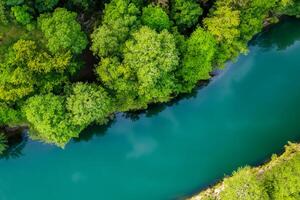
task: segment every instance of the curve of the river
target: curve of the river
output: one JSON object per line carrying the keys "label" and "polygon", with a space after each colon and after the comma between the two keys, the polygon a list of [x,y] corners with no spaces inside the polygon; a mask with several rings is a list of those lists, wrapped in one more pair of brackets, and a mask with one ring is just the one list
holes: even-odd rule
{"label": "curve of the river", "polygon": [[73,141],[63,150],[56,147],[28,140],[24,148],[7,159],[0,159],[0,200],[93,200],[97,199],[106,200],[167,200],[185,197],[212,183],[240,166],[256,164],[263,161],[273,153],[281,151],[287,141],[300,140],[300,21],[290,19],[279,24],[257,37],[252,43],[249,55],[240,57],[237,62],[228,66],[226,70],[210,82],[208,86],[198,90],[193,96],[179,100],[171,105],[157,106],[151,109],[145,114],[126,116],[120,116],[108,127],[89,130],[79,141]]}

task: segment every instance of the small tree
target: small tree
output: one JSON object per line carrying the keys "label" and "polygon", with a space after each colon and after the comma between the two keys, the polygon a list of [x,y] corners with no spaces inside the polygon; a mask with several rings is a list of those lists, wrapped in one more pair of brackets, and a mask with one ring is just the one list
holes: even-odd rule
{"label": "small tree", "polygon": [[33,17],[29,14],[28,9],[29,11],[29,7],[25,6],[15,6],[11,8],[11,9],[16,20],[18,22],[23,25],[31,24],[30,23]]}
{"label": "small tree", "polygon": [[209,33],[199,27],[194,31],[190,37],[186,42],[186,51],[183,58],[183,62],[181,70],[179,72],[180,76],[182,76],[183,80],[183,91],[190,91],[195,85],[199,80],[206,80],[210,78],[210,73],[212,70],[212,64],[213,60],[216,50],[216,42],[213,36]]}
{"label": "small tree", "polygon": [[198,20],[201,15],[202,15],[203,11],[199,4],[197,3],[193,0],[172,0],[171,15],[172,19],[174,20],[176,25],[178,26],[181,31],[185,30],[186,28],[190,28],[198,23]]}
{"label": "small tree", "polygon": [[81,31],[81,26],[76,20],[77,14],[73,12],[68,11],[63,8],[58,8],[51,14],[42,14],[38,19],[38,23],[40,28],[44,34],[44,35],[47,40],[47,47],[53,54],[58,53],[64,52],[69,50],[75,54],[80,54],[86,47],[88,42],[85,33]]}
{"label": "small tree", "polygon": [[166,29],[168,30],[171,26],[171,23],[167,14],[160,6],[156,6],[150,5],[147,7],[146,7],[143,9],[142,20],[143,25],[145,25],[151,28],[152,29],[159,31]]}
{"label": "small tree", "polygon": [[93,84],[77,83],[72,86],[70,96],[67,97],[67,108],[71,115],[71,120],[73,124],[81,126],[86,126],[93,122],[97,122],[100,124],[107,122],[107,119],[110,113],[113,113],[112,102],[106,91],[102,87]]}
{"label": "small tree", "polygon": [[65,107],[64,98],[62,97],[51,94],[46,95],[39,95],[29,98],[26,103],[23,107],[23,111],[27,120],[31,126],[30,136],[34,139],[39,139],[49,143],[53,143],[59,146],[63,147],[70,139],[74,137],[78,137],[80,132],[85,128],[81,126],[76,126],[71,123],[70,118]]}

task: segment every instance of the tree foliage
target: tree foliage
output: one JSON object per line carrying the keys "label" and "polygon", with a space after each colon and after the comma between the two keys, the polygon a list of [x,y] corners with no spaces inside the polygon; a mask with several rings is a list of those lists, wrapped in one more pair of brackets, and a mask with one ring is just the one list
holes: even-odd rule
{"label": "tree foliage", "polygon": [[199,17],[202,15],[203,11],[199,4],[194,0],[172,0],[171,3],[172,3],[171,10],[171,16],[175,23],[180,29],[180,30],[184,30],[193,26],[197,24]]}
{"label": "tree foliage", "polygon": [[232,174],[232,176],[226,178],[219,184],[215,188],[206,190],[199,195],[199,199],[237,200],[295,200],[300,198],[300,179],[299,175],[300,171],[300,144],[289,143],[285,148],[285,152],[281,156],[273,155],[271,161],[263,165],[254,168],[246,167],[240,169]]}
{"label": "tree foliage", "polygon": [[[45,141],[54,143],[62,146],[73,137],[77,137],[80,131],[92,123],[104,124],[117,112],[147,108],[148,104],[165,102],[182,92],[190,92],[201,80],[208,80],[212,71],[229,60],[236,58],[239,53],[247,51],[247,44],[252,37],[262,29],[264,25],[275,22],[278,14],[299,15],[299,0],[220,0],[212,1],[180,0],[157,0],[153,1],[135,0],[112,0],[108,1],[82,0],[0,0],[0,126],[23,124],[30,124],[31,136]],[[95,72],[98,80],[81,76]],[[85,69],[78,71],[84,65],[87,60]],[[94,58],[86,47],[92,50]],[[90,42],[86,37],[90,33]],[[99,63],[92,67],[97,59]]]}
{"label": "tree foliage", "polygon": [[53,53],[57,53],[64,52],[68,50],[75,54],[79,54],[86,48],[87,44],[87,39],[85,33],[81,31],[81,26],[76,20],[77,14],[73,12],[68,11],[62,8],[57,8],[51,15],[47,14],[44,14],[39,17],[38,22],[40,28],[44,34],[44,35],[47,40],[47,46],[49,50]]}
{"label": "tree foliage", "polygon": [[28,11],[29,8],[26,6],[15,6],[11,8],[12,11],[14,16],[16,19],[16,21],[23,25],[26,25],[30,23],[33,17],[32,17]]}
{"label": "tree foliage", "polygon": [[232,177],[224,180],[224,184],[225,188],[220,194],[220,199],[225,200],[233,200],[231,199],[240,200],[267,200],[268,196],[262,184],[259,180],[255,173],[248,167],[241,169],[234,173]]}
{"label": "tree foliage", "polygon": [[168,30],[171,26],[171,23],[167,14],[161,7],[157,6],[149,5],[150,6],[146,7],[143,9],[142,20],[143,25],[145,25],[151,28],[152,29],[159,31],[166,29]]}
{"label": "tree foliage", "polygon": [[0,103],[0,124],[1,126],[6,125],[13,125],[18,124],[18,123],[23,121],[23,117],[21,111],[16,109],[11,108],[8,104],[2,103]]}
{"label": "tree foliage", "polygon": [[271,170],[266,173],[264,180],[264,184],[267,188],[268,193],[270,197],[270,199],[283,200],[293,200],[300,199],[300,164],[300,154],[298,154],[295,156],[287,162],[284,162],[279,165],[277,165]]}
{"label": "tree foliage", "polygon": [[14,44],[12,48],[8,53],[4,62],[0,64],[0,99],[4,101],[17,101],[31,94],[36,91],[45,92],[51,92],[56,86],[60,86],[64,82],[66,78],[63,72],[68,70],[72,71],[73,66],[71,62],[70,54],[68,53],[53,56],[44,51],[39,51],[34,41],[28,40],[20,40]]}
{"label": "tree foliage", "polygon": [[137,108],[142,107],[146,107],[147,103],[154,102],[163,102],[168,100],[175,88],[175,79],[174,72],[177,68],[179,60],[178,53],[176,49],[175,41],[173,36],[165,30],[160,33],[154,31],[147,27],[142,27],[140,30],[133,34],[133,39],[127,41],[124,50],[124,59],[122,63],[116,58],[108,58],[103,60],[97,70],[98,74],[105,85],[116,92],[119,100],[126,100],[121,104],[125,105],[127,104]]}
{"label": "tree foliage", "polygon": [[94,53],[100,57],[116,56],[121,54],[123,47],[123,45],[128,38],[131,32],[136,29],[140,22],[138,18],[140,11],[137,5],[132,2],[128,0],[113,0],[105,6],[104,14],[103,19],[102,25],[97,28],[91,36],[93,42],[91,48]]}
{"label": "tree foliage", "polygon": [[3,1],[4,0],[0,0],[0,25],[3,24],[1,25],[6,25],[8,22],[5,11],[5,5]]}
{"label": "tree foliage", "polygon": [[44,12],[53,10],[54,7],[58,4],[59,0],[35,0],[35,6],[39,12]]}
{"label": "tree foliage", "polygon": [[210,73],[214,69],[212,68],[213,64],[212,63],[215,55],[216,47],[216,43],[215,39],[212,35],[201,28],[197,28],[186,42],[186,51],[183,58],[183,62],[182,67],[180,71],[180,76],[182,76],[183,80],[184,91],[190,91],[195,85],[199,80],[206,80],[210,78]]}
{"label": "tree foliage", "polygon": [[58,96],[50,93],[46,95],[39,95],[29,98],[26,103],[23,107],[23,111],[29,123],[32,125],[32,129],[30,133],[32,137],[43,141],[48,142],[54,143],[59,146],[64,146],[70,139],[74,137],[78,137],[83,127],[73,125],[70,120],[70,116],[68,114],[66,109],[64,97]]}
{"label": "tree foliage", "polygon": [[68,111],[71,113],[71,119],[73,124],[81,126],[87,126],[92,123],[96,122],[99,124],[104,124],[107,120],[110,113],[113,113],[113,105],[111,99],[106,91],[100,86],[93,84],[77,83],[72,87],[70,96],[67,97],[66,106]]}

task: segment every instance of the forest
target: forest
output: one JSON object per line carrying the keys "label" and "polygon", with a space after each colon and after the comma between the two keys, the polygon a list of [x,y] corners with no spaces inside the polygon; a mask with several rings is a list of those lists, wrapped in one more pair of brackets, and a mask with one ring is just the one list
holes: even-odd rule
{"label": "forest", "polygon": [[[162,0],[152,1],[136,0],[86,1],[70,0],[65,1],[53,0],[0,0],[0,123],[2,127],[11,127],[22,126],[29,127],[30,138],[64,147],[70,139],[78,137],[82,131],[91,124],[103,125],[113,118],[115,113],[146,109],[148,105],[166,102],[183,93],[188,93],[202,81],[209,80],[213,71],[224,67],[225,62],[235,59],[241,53],[247,53],[247,44],[255,34],[261,31],[263,27],[277,22],[282,15],[297,15],[300,10],[300,2],[291,0],[268,0],[264,1],[232,0],[203,1],[189,0]],[[5,131],[2,135],[5,147]]]}
{"label": "forest", "polygon": [[[0,154],[6,151],[9,139],[7,130],[25,126],[31,139],[53,144],[63,148],[73,138],[78,138],[82,131],[92,125],[105,125],[114,118],[117,113],[144,110],[150,105],[168,102],[180,95],[189,93],[203,82],[211,79],[215,70],[223,69],[228,61],[235,61],[240,53],[247,54],[249,41],[269,25],[277,23],[283,16],[300,16],[300,0],[101,0],[0,0]],[[260,168],[242,168],[221,183],[222,191],[216,195],[211,188],[203,193],[201,199],[242,200],[262,200],[266,199],[290,200],[300,198],[300,161],[299,146],[290,143],[282,157],[274,156],[271,162]]]}

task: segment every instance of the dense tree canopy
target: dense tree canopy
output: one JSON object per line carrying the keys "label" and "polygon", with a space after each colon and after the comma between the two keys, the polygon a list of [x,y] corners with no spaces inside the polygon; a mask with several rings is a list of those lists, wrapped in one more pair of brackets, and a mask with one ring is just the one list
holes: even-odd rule
{"label": "dense tree canopy", "polygon": [[13,6],[15,7],[11,7],[13,8],[11,9],[13,13],[15,18],[16,18],[16,21],[23,25],[26,25],[30,23],[32,19],[32,16],[29,14],[28,9],[30,9],[26,6]]}
{"label": "dense tree canopy", "polygon": [[35,6],[39,12],[51,11],[54,7],[58,4],[59,0],[35,0]]}
{"label": "dense tree canopy", "polygon": [[50,93],[46,95],[39,95],[29,98],[23,108],[23,111],[28,121],[34,128],[30,133],[32,137],[38,139],[42,140],[46,142],[51,142],[56,144],[60,146],[64,146],[71,138],[78,136],[82,129],[82,127],[73,125],[70,120],[70,117],[67,112],[65,105],[65,101],[63,97],[59,96]]}
{"label": "dense tree canopy", "polygon": [[190,28],[196,24],[197,24],[199,17],[202,15],[203,11],[199,4],[194,0],[172,0],[171,3],[171,16],[175,23],[181,30],[185,30],[186,28]]}
{"label": "dense tree canopy", "polygon": [[[227,61],[235,58],[242,52],[247,52],[247,44],[254,35],[262,30],[265,25],[278,21],[277,17],[283,14],[298,15],[300,11],[299,0],[223,0],[209,1],[183,0],[108,0],[104,1],[88,0],[68,0],[64,1],[54,0],[0,0],[0,125],[5,126],[29,124],[32,137],[62,146],[73,137],[77,137],[82,129],[93,123],[104,124],[117,112],[132,111],[145,108],[152,103],[166,102],[180,93],[189,92],[201,81],[209,79],[213,70],[223,65]],[[90,74],[87,78],[84,74]]]}
{"label": "dense tree canopy", "polygon": [[62,54],[53,56],[43,51],[39,52],[34,41],[28,40],[20,40],[15,43],[9,52],[4,62],[0,64],[1,69],[0,74],[0,80],[1,84],[0,89],[0,99],[4,101],[16,101],[36,91],[45,92],[50,92],[57,86],[62,84],[66,79],[63,73],[65,70],[69,70],[68,67],[74,67],[70,63],[71,58],[69,53]]}
{"label": "dense tree canopy", "polygon": [[7,18],[5,14],[5,6],[3,1],[1,0],[0,1],[0,24],[7,24],[8,23]]}
{"label": "dense tree canopy", "polygon": [[44,14],[40,16],[38,20],[39,26],[44,34],[44,35],[47,40],[47,46],[49,50],[53,53],[63,52],[69,50],[75,54],[79,54],[84,50],[87,45],[87,39],[85,33],[81,31],[81,25],[76,21],[77,13],[67,11],[66,9],[59,8],[54,11],[52,15]]}
{"label": "dense tree canopy", "polygon": [[184,87],[183,89],[188,91],[192,89],[196,83],[200,80],[206,80],[210,78],[210,74],[212,71],[212,63],[215,55],[216,47],[216,43],[215,39],[212,35],[201,28],[197,28],[186,42],[186,52],[183,58],[183,64],[179,74],[183,77],[184,83]]}
{"label": "dense tree canopy", "polygon": [[115,90],[117,95],[120,100],[126,100],[121,104],[126,104],[137,107],[145,107],[150,102],[162,102],[168,100],[175,88],[175,81],[174,72],[177,68],[179,59],[176,48],[174,37],[169,33],[166,30],[160,33],[154,31],[147,27],[142,27],[141,29],[133,34],[133,39],[127,41],[124,50],[124,59],[122,63],[116,58],[108,58],[103,60],[97,70],[98,73],[101,79],[110,89]]}
{"label": "dense tree canopy", "polygon": [[71,119],[73,124],[81,126],[87,126],[92,123],[97,122],[98,124],[102,124],[106,122],[109,114],[113,112],[113,105],[111,99],[106,91],[100,86],[94,84],[90,84],[78,83],[72,87],[70,96],[67,97],[67,109],[71,114]]}
{"label": "dense tree canopy", "polygon": [[161,31],[164,29],[168,29],[171,27],[171,23],[167,14],[160,6],[156,6],[150,5],[147,7],[146,7],[143,9],[142,20],[143,25],[145,25],[151,28],[152,29],[159,31]]}
{"label": "dense tree canopy", "polygon": [[140,24],[140,20],[138,19],[138,15],[140,15],[140,11],[138,7],[133,3],[128,0],[113,0],[108,5],[107,3],[106,8],[104,11],[103,24],[97,28],[91,36],[93,42],[91,48],[94,53],[100,57],[117,56],[122,52],[123,45],[128,38],[132,30],[135,30],[138,25]]}

